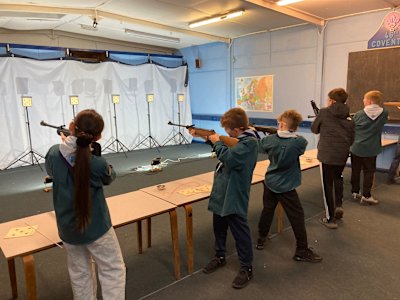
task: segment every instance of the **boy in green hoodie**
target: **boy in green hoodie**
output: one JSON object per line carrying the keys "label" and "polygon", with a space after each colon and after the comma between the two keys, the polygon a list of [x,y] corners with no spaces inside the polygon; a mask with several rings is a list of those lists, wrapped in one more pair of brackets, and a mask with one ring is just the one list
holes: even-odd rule
{"label": "boy in green hoodie", "polygon": [[[373,184],[374,176],[376,169],[376,161],[377,155],[382,151],[381,140],[382,129],[388,118],[388,111],[380,106],[383,100],[383,94],[379,91],[374,90],[366,93],[363,100],[364,105],[364,109],[359,111],[355,114],[353,119],[355,123],[355,139],[351,149],[351,157],[352,175],[351,173],[352,196],[354,200],[360,199],[360,203],[374,204],[378,204],[378,200],[372,197],[371,190]],[[360,193],[360,181],[361,169],[363,172],[363,185],[362,196]]]}
{"label": "boy in green hoodie", "polygon": [[287,110],[278,117],[278,130],[276,134],[269,135],[259,141],[259,151],[267,154],[270,161],[264,181],[263,208],[258,226],[259,236],[257,242],[256,249],[260,250],[264,248],[264,244],[268,235],[272,222],[276,205],[280,202],[291,224],[296,240],[296,249],[293,259],[297,261],[314,262],[319,262],[323,259],[308,247],[307,235],[305,226],[304,211],[297,193],[296,189],[301,183],[301,171],[299,158],[305,151],[307,145],[307,141],[304,137],[294,134],[302,120],[301,115],[294,110]]}

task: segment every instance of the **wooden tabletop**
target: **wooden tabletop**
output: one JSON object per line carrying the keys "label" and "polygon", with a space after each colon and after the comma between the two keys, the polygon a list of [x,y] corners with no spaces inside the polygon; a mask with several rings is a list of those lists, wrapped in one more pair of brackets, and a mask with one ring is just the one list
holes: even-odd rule
{"label": "wooden tabletop", "polygon": [[176,206],[161,199],[139,190],[107,198],[107,202],[109,209],[113,226],[118,227],[141,220],[170,211],[176,208]]}
{"label": "wooden tabletop", "polygon": [[[56,223],[55,213],[53,212],[48,212],[0,224],[0,247],[4,255],[7,259],[15,257],[34,253],[45,249],[54,247],[56,243],[62,243],[58,235],[58,231]],[[38,230],[41,234],[36,231],[33,235],[8,239],[3,238],[6,236],[10,229],[17,227],[27,227],[28,225],[33,226],[38,224]]]}
{"label": "wooden tabletop", "polygon": [[[34,253],[46,249],[54,247],[56,243],[61,244],[61,240],[58,235],[58,231],[56,223],[55,213],[52,211],[0,224],[0,247],[6,259]],[[136,191],[129,193],[123,194],[106,199],[109,207],[112,223],[114,227],[116,227],[131,223],[156,215],[173,210],[177,207],[170,203],[166,202],[159,198],[140,191]],[[11,229],[17,227],[27,227],[28,225],[33,226],[38,224],[38,232],[35,232],[33,235],[8,239],[4,238]]]}
{"label": "wooden tabletop", "polygon": [[388,146],[394,144],[398,143],[396,142],[398,141],[394,139],[392,140],[387,139],[383,139],[381,140],[382,146],[383,147]]}
{"label": "wooden tabletop", "polygon": [[[209,172],[193,176],[193,178],[198,178],[198,179],[206,181],[212,185],[213,183],[214,176],[214,172],[212,171],[210,172]],[[253,175],[251,184],[256,184],[262,182],[264,179],[264,175],[259,175],[254,172]],[[264,173],[265,175],[265,172]]]}
{"label": "wooden tabletop", "polygon": [[[166,187],[162,190],[159,190],[156,185],[141,189],[141,191],[145,192],[149,194],[169,202],[175,205],[180,206],[199,201],[208,198],[210,194],[212,184],[208,181],[193,176],[182,179],[168,182],[162,184]],[[199,192],[192,195],[184,195],[180,193],[185,190],[197,188],[207,186],[209,187],[209,191]]]}

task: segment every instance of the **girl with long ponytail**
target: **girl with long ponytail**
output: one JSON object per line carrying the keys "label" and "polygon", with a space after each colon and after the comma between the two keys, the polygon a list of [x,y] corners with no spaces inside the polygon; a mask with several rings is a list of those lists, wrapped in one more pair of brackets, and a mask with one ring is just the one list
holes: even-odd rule
{"label": "girl with long ponytail", "polygon": [[68,137],[63,137],[62,143],[51,147],[46,156],[45,164],[47,172],[53,179],[53,200],[59,235],[67,252],[68,267],[74,299],[96,299],[96,293],[97,289],[94,263],[96,262],[103,299],[125,299],[125,289],[126,271],[119,244],[112,225],[102,185],[109,185],[115,178],[115,172],[105,159],[91,154],[91,144],[100,139],[104,126],[104,122],[101,116],[94,110],[87,109],[80,112],[69,126],[71,133]]}

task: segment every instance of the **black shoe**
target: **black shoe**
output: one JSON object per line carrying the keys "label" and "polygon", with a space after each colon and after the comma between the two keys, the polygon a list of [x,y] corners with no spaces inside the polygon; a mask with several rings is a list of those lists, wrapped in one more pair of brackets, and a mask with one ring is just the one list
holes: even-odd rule
{"label": "black shoe", "polygon": [[338,227],[337,222],[336,224],[336,220],[328,220],[328,219],[324,217],[320,219],[319,218],[319,222],[325,226],[330,229],[337,229]]}
{"label": "black shoe", "polygon": [[255,248],[259,250],[265,249],[264,248],[264,244],[266,240],[266,238],[264,237],[260,237],[257,239],[257,243]]}
{"label": "black shoe", "polygon": [[226,261],[224,257],[215,257],[203,268],[203,272],[207,274],[211,273],[217,270],[217,269],[226,265]]}
{"label": "black shoe", "polygon": [[314,263],[323,261],[322,260],[322,257],[321,257],[317,254],[313,252],[311,248],[308,248],[304,250],[296,250],[296,252],[294,256],[293,257],[294,260],[299,261],[310,262]]}
{"label": "black shoe", "polygon": [[344,214],[344,211],[342,207],[336,207],[335,210],[335,218],[338,219],[342,219]]}
{"label": "black shoe", "polygon": [[238,274],[235,278],[232,283],[232,287],[238,289],[244,288],[249,282],[253,277],[253,273],[251,268],[249,269],[241,269]]}

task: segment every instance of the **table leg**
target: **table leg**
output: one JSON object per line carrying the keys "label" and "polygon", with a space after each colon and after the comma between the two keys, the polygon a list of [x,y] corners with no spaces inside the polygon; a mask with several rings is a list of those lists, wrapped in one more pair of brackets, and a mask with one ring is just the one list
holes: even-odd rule
{"label": "table leg", "polygon": [[186,205],[184,206],[186,218],[186,244],[187,248],[188,264],[188,272],[190,275],[193,271],[194,267],[194,260],[193,239],[193,222],[192,209],[191,205]]}
{"label": "table leg", "polygon": [[176,209],[173,210],[169,212],[170,216],[171,235],[172,241],[173,258],[174,262],[174,268],[175,276],[176,280],[179,280],[181,276],[180,275],[180,259],[179,246],[178,233],[178,229]]}
{"label": "table leg", "polygon": [[36,285],[35,268],[33,255],[25,255],[27,256],[22,256],[23,265],[25,274],[25,277],[27,292],[28,299],[32,300],[36,300],[37,298]]}
{"label": "table leg", "polygon": [[17,298],[18,296],[17,290],[16,273],[15,266],[15,262],[14,258],[10,258],[12,259],[8,259],[8,263],[9,275],[11,285],[12,295],[13,298]]}
{"label": "table leg", "polygon": [[138,253],[141,254],[142,254],[142,224],[140,219],[138,222],[137,220],[137,231],[138,247]]}
{"label": "table leg", "polygon": [[147,247],[150,248],[151,246],[151,218],[148,218],[146,219],[147,223]]}
{"label": "table leg", "polygon": [[280,233],[282,232],[283,228],[283,222],[282,218],[283,210],[281,203],[278,203],[277,208],[277,232]]}

